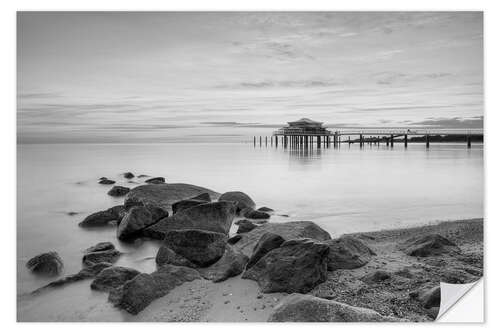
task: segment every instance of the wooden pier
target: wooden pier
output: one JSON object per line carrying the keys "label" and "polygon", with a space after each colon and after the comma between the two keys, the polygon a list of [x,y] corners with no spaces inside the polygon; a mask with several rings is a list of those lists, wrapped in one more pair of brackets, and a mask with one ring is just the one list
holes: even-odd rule
{"label": "wooden pier", "polygon": [[[426,148],[430,148],[432,136],[439,136],[456,135],[464,138],[465,147],[472,148],[472,143],[471,136],[483,135],[483,129],[397,129],[393,128],[387,129],[345,129],[327,130],[323,129],[317,133],[311,130],[303,131],[297,129],[284,131],[283,129],[275,131],[269,138],[270,144],[276,147],[280,145],[285,148],[299,148],[308,149],[326,147],[339,148],[342,142],[349,145],[357,144],[361,147],[368,145],[375,145],[380,146],[380,142],[385,142],[386,146],[392,148],[396,142],[402,143],[406,149],[411,141],[410,137],[423,137],[425,142]],[[259,146],[263,145],[263,139],[261,135],[259,138]],[[268,144],[268,137],[264,136],[264,143],[266,147]],[[255,135],[253,139],[254,146],[258,145]]]}

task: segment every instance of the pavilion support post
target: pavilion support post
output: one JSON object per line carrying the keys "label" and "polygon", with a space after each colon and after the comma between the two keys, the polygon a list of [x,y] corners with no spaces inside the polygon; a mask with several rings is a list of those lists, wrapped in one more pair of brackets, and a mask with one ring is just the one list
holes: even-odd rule
{"label": "pavilion support post", "polygon": [[318,135],[316,139],[317,143],[317,148],[321,148],[321,137],[319,136]]}
{"label": "pavilion support post", "polygon": [[408,144],[408,135],[405,135],[404,138],[404,147],[407,148]]}
{"label": "pavilion support post", "polygon": [[389,146],[389,138],[387,137],[385,138],[386,142],[386,146]]}
{"label": "pavilion support post", "polygon": [[349,135],[348,137],[349,147],[351,144],[351,140]]}
{"label": "pavilion support post", "polygon": [[392,148],[394,145],[394,135],[391,134],[390,139],[390,144]]}
{"label": "pavilion support post", "polygon": [[265,145],[267,148],[268,139],[266,135],[265,138]]}
{"label": "pavilion support post", "polygon": [[467,148],[470,149],[471,147],[471,137],[469,133],[467,136]]}
{"label": "pavilion support post", "polygon": [[256,145],[256,138],[254,135],[253,139],[253,143],[255,147]]}
{"label": "pavilion support post", "polygon": [[430,139],[428,134],[424,137],[426,137],[426,148],[429,148],[430,146]]}
{"label": "pavilion support post", "polygon": [[337,136],[338,143],[337,145],[340,149],[341,140],[341,136],[339,133]]}
{"label": "pavilion support post", "polygon": [[262,145],[262,136],[259,137],[259,143],[261,147]]}
{"label": "pavilion support post", "polygon": [[275,147],[278,147],[278,136],[275,136]]}
{"label": "pavilion support post", "polygon": [[377,139],[377,146],[380,146],[380,136],[378,136]]}
{"label": "pavilion support post", "polygon": [[363,136],[364,135],[360,134],[359,143],[361,148],[363,145]]}

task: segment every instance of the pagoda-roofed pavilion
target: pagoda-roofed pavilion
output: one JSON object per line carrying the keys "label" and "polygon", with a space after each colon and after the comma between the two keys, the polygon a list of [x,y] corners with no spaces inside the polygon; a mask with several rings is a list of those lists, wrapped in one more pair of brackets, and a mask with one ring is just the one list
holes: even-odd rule
{"label": "pagoda-roofed pavilion", "polygon": [[288,122],[288,126],[283,127],[278,130],[274,132],[274,135],[282,135],[286,136],[291,135],[320,136],[325,135],[331,135],[331,132],[326,129],[323,125],[323,122],[319,122],[306,118],[301,118],[300,120]]}

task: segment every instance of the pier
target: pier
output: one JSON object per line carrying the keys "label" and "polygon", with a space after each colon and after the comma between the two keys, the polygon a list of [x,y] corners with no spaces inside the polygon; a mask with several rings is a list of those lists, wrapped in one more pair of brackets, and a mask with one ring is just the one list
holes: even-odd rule
{"label": "pier", "polygon": [[[321,122],[317,122],[306,118],[300,120],[288,123],[288,125],[273,132],[269,139],[271,144],[277,147],[281,144],[282,147],[297,147],[306,149],[316,147],[331,147],[336,148],[343,144],[351,145],[355,144],[361,147],[368,145],[375,145],[379,146],[382,141],[386,146],[394,147],[395,143],[402,143],[406,149],[411,141],[411,137],[422,137],[421,141],[412,141],[414,142],[425,142],[426,148],[430,148],[432,139],[441,136],[454,136],[463,140],[465,148],[472,148],[472,136],[483,136],[483,129],[461,129],[457,128],[449,129],[431,129],[427,128],[423,129],[393,128],[364,128],[346,129],[348,128],[329,129],[325,128]],[[262,147],[262,137],[259,137],[259,143]],[[265,144],[267,147],[268,137],[265,136]],[[256,136],[253,140],[255,147],[256,143]]]}

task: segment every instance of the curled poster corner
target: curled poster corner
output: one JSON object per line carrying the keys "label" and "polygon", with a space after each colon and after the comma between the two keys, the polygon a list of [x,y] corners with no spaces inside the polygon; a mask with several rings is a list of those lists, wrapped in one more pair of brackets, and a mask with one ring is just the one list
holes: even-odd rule
{"label": "curled poster corner", "polygon": [[[483,279],[480,279],[472,283],[464,284],[450,284],[442,282],[440,284],[440,291],[441,295],[440,308],[436,321],[441,322],[483,322]],[[469,300],[464,296],[476,286],[481,287],[477,290],[477,294]],[[466,314],[475,320],[462,317]],[[459,304],[464,302],[460,301],[463,297],[467,304]]]}

